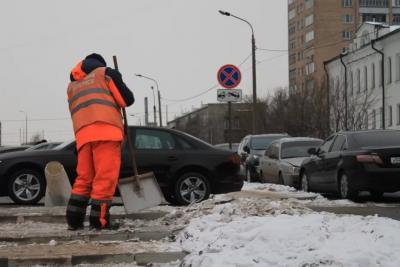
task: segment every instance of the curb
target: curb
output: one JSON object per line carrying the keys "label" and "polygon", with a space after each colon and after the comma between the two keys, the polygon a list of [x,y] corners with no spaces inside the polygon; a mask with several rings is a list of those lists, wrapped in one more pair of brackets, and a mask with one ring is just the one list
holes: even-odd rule
{"label": "curb", "polygon": [[88,233],[66,236],[44,236],[22,237],[0,237],[0,242],[11,242],[21,244],[39,243],[38,244],[48,243],[52,240],[55,240],[59,242],[74,241],[84,241],[88,242],[95,241],[125,241],[139,239],[137,240],[143,241],[160,240],[169,236],[173,233],[172,232],[166,231],[150,231],[146,232],[127,232],[105,233],[104,232],[98,233]]}
{"label": "curb", "polygon": [[139,253],[135,254],[131,253],[111,254],[101,255],[84,255],[74,256],[48,257],[49,256],[14,259],[10,259],[4,258],[0,259],[0,267],[30,266],[39,264],[43,265],[72,265],[85,264],[108,263],[112,264],[125,263],[135,263],[142,266],[147,266],[152,263],[166,263],[181,260],[188,254],[184,252],[146,252],[144,253]]}
{"label": "curb", "polygon": [[[26,221],[40,222],[47,223],[66,223],[65,215],[8,215],[0,217],[0,223],[22,223]],[[125,219],[138,220],[136,219],[145,220],[155,220],[165,216],[165,215],[169,213],[163,212],[143,212],[145,213],[123,214],[114,214],[116,215],[111,214],[112,219]],[[87,217],[86,219],[88,219],[88,215]]]}

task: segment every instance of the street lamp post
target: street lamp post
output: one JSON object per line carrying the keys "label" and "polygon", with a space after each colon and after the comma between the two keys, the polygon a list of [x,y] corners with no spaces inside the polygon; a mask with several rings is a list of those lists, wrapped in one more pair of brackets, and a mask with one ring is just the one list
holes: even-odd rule
{"label": "street lamp post", "polygon": [[152,85],[151,88],[153,95],[153,107],[154,121],[154,125],[157,126],[156,111],[156,104],[155,95],[154,88]]}
{"label": "street lamp post", "polygon": [[250,26],[252,33],[251,41],[252,51],[252,76],[253,82],[252,80],[253,86],[253,106],[252,127],[252,133],[255,134],[256,132],[256,124],[257,120],[256,116],[257,112],[256,108],[257,104],[257,93],[256,72],[256,46],[254,33],[254,29],[251,23],[248,21],[244,19],[225,11],[219,10],[219,14],[226,16],[230,16],[246,23]]}
{"label": "street lamp post", "polygon": [[162,118],[161,101],[161,96],[160,94],[158,82],[154,79],[150,77],[144,75],[138,74],[134,74],[138,77],[147,79],[153,81],[156,85],[157,90],[158,94],[159,110],[159,117],[160,127],[162,127]]}
{"label": "street lamp post", "polygon": [[18,111],[25,114],[25,144],[29,143],[28,142],[28,117],[26,112],[22,110]]}

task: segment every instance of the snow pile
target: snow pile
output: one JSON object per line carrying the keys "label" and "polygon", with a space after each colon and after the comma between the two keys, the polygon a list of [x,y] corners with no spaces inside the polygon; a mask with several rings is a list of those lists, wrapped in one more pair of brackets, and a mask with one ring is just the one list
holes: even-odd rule
{"label": "snow pile", "polygon": [[374,217],[346,216],[337,216],[333,214],[319,213],[242,218],[221,212],[216,209],[215,213],[193,220],[189,226],[181,233],[178,240],[184,249],[190,252],[182,266],[200,267],[225,266],[328,266],[399,266],[400,256],[398,252],[400,248],[400,222],[389,219]]}
{"label": "snow pile", "polygon": [[242,188],[242,191],[262,191],[281,192],[294,192],[298,191],[294,188],[289,186],[279,184],[263,183],[252,183],[244,182],[244,184]]}

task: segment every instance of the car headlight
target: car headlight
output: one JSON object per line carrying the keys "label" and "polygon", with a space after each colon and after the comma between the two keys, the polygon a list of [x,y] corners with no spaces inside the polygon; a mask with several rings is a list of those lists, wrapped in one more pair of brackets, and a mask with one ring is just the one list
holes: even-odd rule
{"label": "car headlight", "polygon": [[300,173],[300,168],[295,166],[290,166],[288,169],[288,173],[291,175],[299,175]]}

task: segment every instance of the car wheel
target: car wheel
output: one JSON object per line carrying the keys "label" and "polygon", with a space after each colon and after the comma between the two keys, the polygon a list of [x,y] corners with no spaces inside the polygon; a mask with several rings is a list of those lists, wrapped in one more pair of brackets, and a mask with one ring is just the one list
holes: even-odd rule
{"label": "car wheel", "polygon": [[278,178],[278,184],[284,185],[284,180],[281,172],[280,171]]}
{"label": "car wheel", "polygon": [[343,172],[340,176],[339,183],[339,197],[342,199],[351,199],[355,198],[358,194],[358,192],[352,188],[352,187],[349,180],[347,175],[344,173]]}
{"label": "car wheel", "polygon": [[9,180],[9,195],[12,200],[16,203],[23,204],[34,204],[38,202],[43,196],[45,192],[45,180],[43,175],[38,172],[34,170],[28,169],[23,169],[25,170],[18,171],[12,174]]}
{"label": "car wheel", "polygon": [[375,190],[371,190],[373,191],[370,191],[371,196],[373,200],[381,200],[383,197],[384,192]]}
{"label": "car wheel", "polygon": [[203,175],[199,173],[195,172],[191,172],[183,175],[177,180],[175,187],[175,197],[177,201],[181,204],[186,205],[194,203],[197,203],[209,198],[210,192],[210,185],[208,179]]}
{"label": "car wheel", "polygon": [[303,172],[301,176],[301,190],[305,192],[309,192],[309,182],[308,177],[306,173],[307,172]]}

